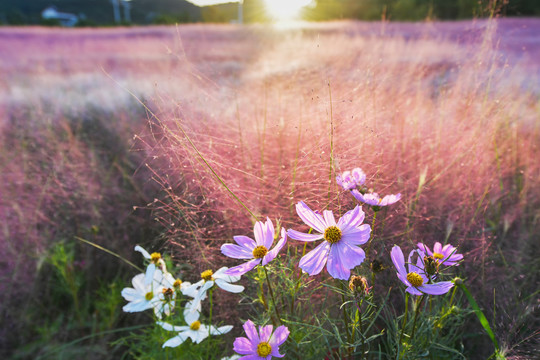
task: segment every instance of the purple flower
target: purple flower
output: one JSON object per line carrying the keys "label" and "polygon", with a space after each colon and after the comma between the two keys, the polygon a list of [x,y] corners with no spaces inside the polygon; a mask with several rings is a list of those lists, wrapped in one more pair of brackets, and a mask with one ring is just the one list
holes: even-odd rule
{"label": "purple flower", "polygon": [[366,179],[366,174],[359,168],[355,168],[351,171],[346,171],[341,174],[336,176],[336,183],[344,189],[346,190],[350,190],[362,185],[363,185]]}
{"label": "purple flower", "polygon": [[272,335],[273,325],[259,326],[259,333],[257,333],[256,327],[250,319],[243,325],[247,338],[243,337],[236,338],[234,342],[234,351],[238,353],[247,356],[243,356],[238,360],[269,360],[273,357],[277,357],[281,358],[285,355],[279,353],[279,346],[285,342],[290,333],[287,327],[283,325],[278,327]]}
{"label": "purple flower", "polygon": [[246,273],[262,262],[263,266],[274,259],[285,244],[287,239],[287,235],[284,228],[281,232],[281,238],[272,250],[270,249],[274,241],[274,226],[268,217],[266,223],[258,221],[255,223],[254,230],[255,240],[245,236],[234,236],[234,239],[238,245],[234,244],[224,244],[221,248],[222,253],[227,256],[238,259],[252,259],[245,263],[229,269],[224,273],[228,275],[239,276]]}
{"label": "purple flower", "polygon": [[459,265],[458,262],[463,259],[463,255],[456,253],[457,249],[451,245],[449,243],[443,247],[441,243],[436,242],[433,248],[433,253],[424,243],[418,243],[417,245],[419,249],[431,256],[436,260],[442,265],[448,266]]}
{"label": "purple flower", "polygon": [[327,270],[332,277],[344,280],[348,280],[350,276],[350,270],[362,263],[365,258],[365,252],[357,246],[366,243],[369,239],[371,230],[370,226],[362,223],[364,219],[364,213],[359,206],[343,215],[336,224],[332,211],[325,210],[322,215],[318,214],[310,209],[304,202],[300,201],[296,206],[296,210],[301,219],[314,230],[319,233],[313,234],[308,234],[293,230],[288,230],[287,234],[293,239],[309,242],[324,239],[324,241],[300,260],[299,266],[310,275],[319,274],[327,262]]}
{"label": "purple flower", "polygon": [[[425,294],[436,295],[441,295],[446,293],[455,285],[450,281],[446,281],[435,283],[430,283],[422,262],[424,253],[418,250],[412,250],[409,255],[408,262],[408,273],[405,267],[405,262],[403,253],[400,247],[395,244],[391,251],[391,258],[397,270],[397,276],[407,287],[406,291],[414,295],[421,295]],[[416,265],[412,262],[413,253],[418,253],[418,257]]]}
{"label": "purple flower", "polygon": [[395,203],[401,199],[401,194],[399,193],[397,194],[387,195],[382,198],[376,193],[372,192],[363,194],[354,188],[351,192],[354,197],[361,202],[373,206],[385,206],[390,205]]}

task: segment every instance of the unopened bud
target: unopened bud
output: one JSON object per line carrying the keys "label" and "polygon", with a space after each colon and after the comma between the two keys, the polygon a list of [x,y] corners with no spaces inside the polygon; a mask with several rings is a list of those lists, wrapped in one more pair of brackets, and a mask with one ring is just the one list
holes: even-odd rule
{"label": "unopened bud", "polygon": [[377,273],[378,273],[384,270],[385,268],[382,262],[377,259],[374,259],[371,263],[370,265],[372,272]]}

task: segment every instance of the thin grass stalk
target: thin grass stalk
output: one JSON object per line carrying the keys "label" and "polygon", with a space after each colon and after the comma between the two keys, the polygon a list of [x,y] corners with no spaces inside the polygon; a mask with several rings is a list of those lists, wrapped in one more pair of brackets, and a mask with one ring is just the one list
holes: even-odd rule
{"label": "thin grass stalk", "polygon": [[396,352],[396,360],[400,359],[399,358],[400,348],[402,343],[404,331],[407,322],[408,308],[409,293],[407,292],[406,291],[405,304],[405,311],[403,319],[401,332]]}
{"label": "thin grass stalk", "polygon": [[273,291],[267,270],[265,265],[261,266],[263,267],[266,277],[268,287],[269,291],[273,304],[277,319],[280,324],[282,324],[281,319],[277,305],[275,299]]}
{"label": "thin grass stalk", "polygon": [[414,336],[416,328],[416,324],[419,311],[420,307],[421,308],[425,295],[422,295],[420,299],[416,301],[416,305],[415,314],[413,322],[413,326],[411,335],[411,339],[415,337]]}

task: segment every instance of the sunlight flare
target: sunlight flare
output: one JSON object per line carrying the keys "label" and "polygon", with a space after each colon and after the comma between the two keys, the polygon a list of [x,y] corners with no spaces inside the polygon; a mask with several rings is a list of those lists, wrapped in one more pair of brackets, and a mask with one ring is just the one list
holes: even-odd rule
{"label": "sunlight flare", "polygon": [[312,0],[265,0],[265,6],[268,13],[273,20],[280,21],[284,21],[296,19],[299,17],[301,10],[312,2]]}

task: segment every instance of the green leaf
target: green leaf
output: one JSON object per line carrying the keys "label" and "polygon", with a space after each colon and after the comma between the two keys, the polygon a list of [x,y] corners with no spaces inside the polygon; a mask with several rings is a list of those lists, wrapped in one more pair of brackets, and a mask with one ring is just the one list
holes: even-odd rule
{"label": "green leaf", "polygon": [[481,324],[491,339],[497,351],[499,350],[498,343],[492,330],[487,319],[482,311],[479,307],[472,295],[469,291],[464,284],[455,284],[463,290],[469,301],[471,305]]}

